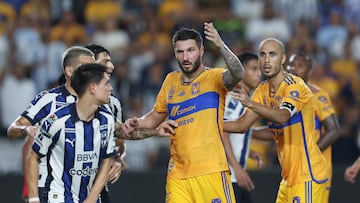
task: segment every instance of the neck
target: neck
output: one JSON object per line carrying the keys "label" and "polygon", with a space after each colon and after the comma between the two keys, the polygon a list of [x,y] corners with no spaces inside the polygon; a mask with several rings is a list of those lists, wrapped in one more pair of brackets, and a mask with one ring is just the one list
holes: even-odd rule
{"label": "neck", "polygon": [[205,67],[202,65],[201,64],[197,71],[191,74],[186,74],[182,73],[182,83],[190,83],[198,77],[201,73],[205,71]]}
{"label": "neck", "polygon": [[282,82],[283,82],[287,74],[285,71],[281,70],[276,76],[269,79],[268,79],[270,86],[270,92],[276,92],[281,83]]}
{"label": "neck", "polygon": [[92,98],[88,98],[85,96],[81,97],[76,104],[76,109],[80,120],[85,121],[89,121],[94,118],[95,113],[99,106],[98,104],[94,103],[94,101]]}
{"label": "neck", "polygon": [[74,89],[72,88],[69,80],[67,80],[65,84],[65,88],[68,90],[71,95],[75,95],[76,96],[77,95]]}
{"label": "neck", "polygon": [[252,92],[252,88],[248,85],[243,82],[243,81],[242,79],[241,84],[244,88],[248,95],[250,96],[251,90]]}

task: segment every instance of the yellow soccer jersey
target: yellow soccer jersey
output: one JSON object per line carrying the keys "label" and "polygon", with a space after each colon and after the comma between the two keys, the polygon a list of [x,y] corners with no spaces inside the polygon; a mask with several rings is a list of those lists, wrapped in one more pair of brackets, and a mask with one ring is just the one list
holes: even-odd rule
{"label": "yellow soccer jersey", "polygon": [[[335,110],[331,102],[329,94],[320,88],[312,84],[309,84],[309,86],[314,95],[313,99],[314,103],[315,115],[315,124],[316,140],[318,141],[323,133],[324,129],[322,128],[321,124],[325,119],[334,114],[335,114]],[[329,178],[331,178],[332,174],[332,157],[331,146],[329,146],[325,151],[324,149],[323,154],[328,164],[328,170]]]}
{"label": "yellow soccer jersey", "polygon": [[288,122],[282,125],[273,122],[269,122],[269,127],[273,133],[273,137],[277,146],[278,159],[282,168],[282,176],[288,186],[307,181],[314,181],[318,183],[326,182],[327,178],[326,168],[327,164],[321,152],[316,143],[317,140],[315,135],[314,114],[312,95],[313,95],[311,91],[301,78],[294,76],[294,84],[287,84],[285,81],[281,83],[276,93],[272,95],[270,92],[269,83],[266,81],[262,82],[255,91],[253,96],[253,100],[266,106],[266,107],[277,108],[283,108],[288,109],[291,113],[291,117]]}
{"label": "yellow soccer jersey", "polygon": [[175,135],[171,136],[171,151],[168,169],[168,178],[187,178],[222,171],[228,170],[227,160],[222,142],[223,130],[223,120],[225,96],[227,91],[222,82],[222,73],[226,70],[221,68],[211,68],[206,70],[198,76],[195,80],[188,84],[182,84],[181,72],[177,71],[170,73],[166,78],[157,97],[154,109],[158,112],[166,112],[169,119],[175,120],[179,124],[175,131]]}

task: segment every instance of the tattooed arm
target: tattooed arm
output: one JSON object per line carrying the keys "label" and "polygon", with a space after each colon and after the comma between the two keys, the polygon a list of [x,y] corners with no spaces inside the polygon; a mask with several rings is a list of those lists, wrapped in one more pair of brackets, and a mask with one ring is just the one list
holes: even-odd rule
{"label": "tattooed arm", "polygon": [[163,136],[161,135],[160,135],[158,130],[156,129],[141,128],[135,129],[131,132],[127,133],[123,128],[119,128],[115,130],[114,135],[115,137],[130,140],[136,140],[143,139],[154,136]]}
{"label": "tattooed arm", "polygon": [[238,58],[225,44],[221,38],[219,34],[215,28],[212,23],[204,23],[204,29],[206,39],[207,39],[213,42],[220,50],[223,56],[228,69],[228,71],[224,72],[222,77],[225,87],[229,90],[230,90],[243,78],[244,74],[244,70],[243,66]]}
{"label": "tattooed arm", "polygon": [[114,135],[115,137],[125,139],[131,140],[135,140],[144,139],[153,136],[167,137],[175,133],[174,129],[177,127],[177,123],[175,121],[171,120],[167,120],[160,124],[156,129],[152,128],[136,128],[131,131],[132,132],[127,132],[123,126],[116,128]]}

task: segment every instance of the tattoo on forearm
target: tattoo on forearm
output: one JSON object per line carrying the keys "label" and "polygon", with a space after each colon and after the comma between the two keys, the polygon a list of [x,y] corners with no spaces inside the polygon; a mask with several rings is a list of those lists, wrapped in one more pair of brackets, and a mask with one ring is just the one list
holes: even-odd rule
{"label": "tattoo on forearm", "polygon": [[223,48],[220,50],[223,55],[225,62],[229,71],[224,73],[222,78],[225,86],[227,89],[231,90],[237,83],[239,81],[242,79],[242,74],[244,71],[244,69],[240,61],[234,53],[224,44]]}
{"label": "tattoo on forearm", "polygon": [[158,133],[156,129],[141,128],[133,130],[132,132],[128,133],[127,133],[121,128],[115,130],[114,135],[115,137],[125,139],[131,140],[135,140],[144,139],[149,137],[158,135]]}

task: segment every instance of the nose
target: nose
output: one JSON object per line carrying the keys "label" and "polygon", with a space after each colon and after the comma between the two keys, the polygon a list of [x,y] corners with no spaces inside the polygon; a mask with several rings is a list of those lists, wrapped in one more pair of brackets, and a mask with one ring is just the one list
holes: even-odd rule
{"label": "nose", "polygon": [[270,58],[268,54],[266,54],[265,57],[265,62],[268,63],[269,62],[269,58]]}
{"label": "nose", "polygon": [[187,51],[185,51],[183,57],[184,61],[188,61],[187,60],[189,57],[189,55]]}
{"label": "nose", "polygon": [[112,70],[114,70],[114,65],[110,60],[108,63],[108,68]]}

